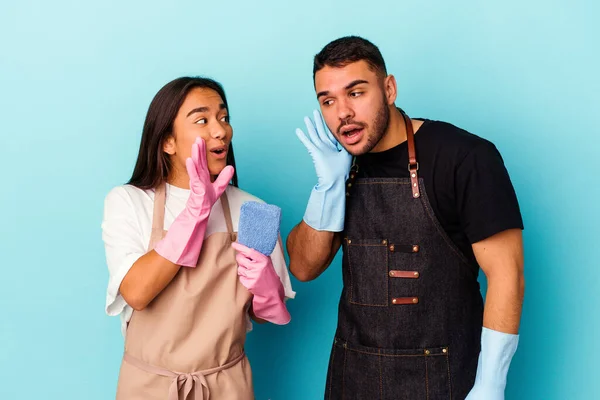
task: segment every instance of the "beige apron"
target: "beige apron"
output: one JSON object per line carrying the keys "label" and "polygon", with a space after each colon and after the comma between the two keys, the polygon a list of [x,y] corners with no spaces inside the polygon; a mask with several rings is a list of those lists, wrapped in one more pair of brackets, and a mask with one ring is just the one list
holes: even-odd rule
{"label": "beige apron", "polygon": [[[227,195],[223,193],[221,200],[227,226],[228,233],[214,233],[205,238],[196,268],[182,267],[175,277],[163,291],[142,311],[134,311],[127,329],[123,361],[121,367],[117,391],[117,400],[245,400],[254,398],[250,364],[244,353],[247,314],[251,301],[251,293],[239,282],[234,250],[230,246],[235,239]],[[149,250],[164,236],[165,185],[156,189],[155,195],[152,228]]]}

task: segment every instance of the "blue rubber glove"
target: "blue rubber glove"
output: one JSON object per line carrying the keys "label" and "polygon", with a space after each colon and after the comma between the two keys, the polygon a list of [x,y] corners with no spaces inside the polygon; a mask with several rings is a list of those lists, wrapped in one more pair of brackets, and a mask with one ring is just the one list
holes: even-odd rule
{"label": "blue rubber glove", "polygon": [[314,122],[307,116],[304,120],[309,135],[305,135],[301,129],[296,129],[296,134],[307,149],[313,160],[318,179],[318,183],[312,190],[304,216],[303,221],[316,230],[322,231],[339,232],[343,231],[344,223],[346,198],[345,193],[345,185],[349,173],[352,157],[336,140],[326,127],[319,111],[313,111]]}
{"label": "blue rubber glove", "polygon": [[516,351],[519,339],[518,335],[504,333],[488,329],[484,327],[482,331],[481,340],[481,351],[479,357],[475,384],[465,400],[504,400],[504,395],[509,367],[513,356]]}

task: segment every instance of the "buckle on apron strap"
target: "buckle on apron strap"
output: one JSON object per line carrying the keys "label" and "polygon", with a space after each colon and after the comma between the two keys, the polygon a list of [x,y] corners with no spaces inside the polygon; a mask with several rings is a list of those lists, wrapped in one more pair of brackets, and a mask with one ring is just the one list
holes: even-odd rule
{"label": "buckle on apron strap", "polygon": [[418,184],[418,176],[417,172],[419,168],[419,163],[417,162],[413,164],[409,163],[408,168],[408,169],[410,173],[411,185],[413,193],[413,197],[415,198],[419,198],[420,196],[420,192]]}

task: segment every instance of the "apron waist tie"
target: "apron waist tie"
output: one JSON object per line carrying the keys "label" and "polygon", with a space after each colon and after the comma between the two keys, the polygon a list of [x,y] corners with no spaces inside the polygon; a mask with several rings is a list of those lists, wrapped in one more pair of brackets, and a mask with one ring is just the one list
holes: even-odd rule
{"label": "apron waist tie", "polygon": [[[180,392],[182,390],[183,399],[187,400],[189,395],[196,385],[195,395],[193,400],[210,400],[210,391],[205,376],[213,374],[232,367],[241,361],[246,356],[244,351],[237,357],[222,366],[204,370],[188,373],[177,372],[153,366],[142,361],[134,357],[127,353],[124,354],[124,360],[130,364],[144,371],[158,375],[173,378],[169,390],[168,400],[178,400]],[[206,388],[206,398],[203,396]]]}

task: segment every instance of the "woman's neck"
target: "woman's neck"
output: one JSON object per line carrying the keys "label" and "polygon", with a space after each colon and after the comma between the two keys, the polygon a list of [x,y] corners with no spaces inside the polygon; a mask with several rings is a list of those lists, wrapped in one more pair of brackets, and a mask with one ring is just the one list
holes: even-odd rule
{"label": "woman's neck", "polygon": [[[167,179],[167,183],[173,186],[184,189],[190,189],[190,179],[185,168],[182,172],[179,168],[173,167]],[[216,180],[216,176],[210,176],[211,182],[213,182]]]}

